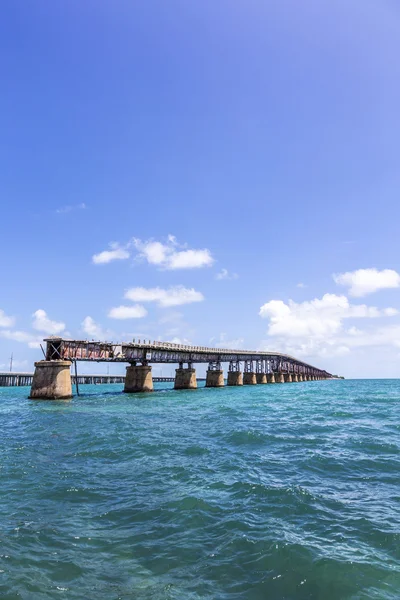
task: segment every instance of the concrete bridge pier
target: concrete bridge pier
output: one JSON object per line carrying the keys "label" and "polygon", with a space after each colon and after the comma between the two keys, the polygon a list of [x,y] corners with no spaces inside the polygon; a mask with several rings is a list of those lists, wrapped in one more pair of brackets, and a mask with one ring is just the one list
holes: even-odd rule
{"label": "concrete bridge pier", "polygon": [[242,372],[238,371],[230,371],[228,372],[227,385],[230,386],[238,386],[243,385],[243,376]]}
{"label": "concrete bridge pier", "polygon": [[219,362],[213,361],[209,363],[209,367],[206,373],[206,382],[205,387],[224,387],[224,380],[223,371]]}
{"label": "concrete bridge pier", "polygon": [[259,384],[266,384],[267,382],[266,372],[267,370],[266,366],[266,362],[264,359],[260,359],[256,361],[256,383]]}
{"label": "concrete bridge pier", "polygon": [[150,392],[154,391],[152,375],[152,367],[145,364],[139,366],[133,363],[126,368],[126,374],[124,392],[129,393]]}
{"label": "concrete bridge pier", "polygon": [[256,374],[253,369],[253,361],[251,360],[245,360],[244,372],[243,377],[243,384],[246,385],[256,385],[257,381]]}
{"label": "concrete bridge pier", "polygon": [[243,384],[246,385],[256,385],[257,383],[257,379],[256,374],[257,373],[249,371],[251,372],[245,372],[243,375]]}
{"label": "concrete bridge pier", "polygon": [[299,374],[298,377],[298,381],[301,382],[303,381],[303,377],[302,374]]}
{"label": "concrete bridge pier", "polygon": [[229,364],[227,383],[228,386],[238,386],[243,385],[243,375],[240,368],[240,361],[231,361]]}
{"label": "concrete bridge pier", "polygon": [[272,372],[267,375],[267,380],[269,384],[275,383],[276,382],[275,379],[275,374]]}
{"label": "concrete bridge pier", "polygon": [[280,372],[278,372],[275,378],[277,383],[285,383],[285,380],[284,373]]}
{"label": "concrete bridge pier", "polygon": [[297,372],[296,374],[295,372],[292,377],[292,381],[294,382],[298,382],[299,381],[298,376]]}
{"label": "concrete bridge pier", "polygon": [[72,399],[72,390],[70,369],[71,361],[65,360],[52,360],[50,361],[44,360],[35,362],[35,369],[29,398],[34,399],[44,399],[48,400],[67,399]]}
{"label": "concrete bridge pier", "polygon": [[196,371],[190,363],[187,369],[183,368],[183,364],[180,364],[179,368],[176,371],[174,387],[175,390],[184,389],[197,389]]}
{"label": "concrete bridge pier", "polygon": [[291,373],[287,373],[286,375],[285,373],[285,379],[284,377],[285,382],[293,382]]}
{"label": "concrete bridge pier", "polygon": [[206,383],[205,387],[224,387],[224,380],[223,371],[221,370],[207,370],[206,377]]}

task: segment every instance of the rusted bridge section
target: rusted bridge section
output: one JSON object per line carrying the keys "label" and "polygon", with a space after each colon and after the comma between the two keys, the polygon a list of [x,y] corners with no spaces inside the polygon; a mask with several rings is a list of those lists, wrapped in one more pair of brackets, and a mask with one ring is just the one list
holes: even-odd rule
{"label": "rusted bridge section", "polygon": [[175,377],[175,389],[193,389],[197,387],[196,372],[193,365],[197,363],[207,363],[206,387],[221,387],[225,385],[222,363],[228,363],[227,385],[231,386],[312,381],[332,378],[329,373],[288,355],[275,352],[236,350],[183,345],[166,342],[135,341],[128,343],[116,343],[70,340],[54,337],[45,339],[46,345],[45,360],[37,362],[31,390],[31,398],[71,398],[72,394],[70,366],[78,361],[117,362],[129,363],[126,374],[124,391],[129,393],[153,391],[152,364],[168,363],[178,364]]}

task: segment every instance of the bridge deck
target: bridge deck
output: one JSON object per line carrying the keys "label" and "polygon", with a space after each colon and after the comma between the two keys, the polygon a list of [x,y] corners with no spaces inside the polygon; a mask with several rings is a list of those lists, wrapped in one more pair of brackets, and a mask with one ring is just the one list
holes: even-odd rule
{"label": "bridge deck", "polygon": [[329,373],[305,362],[283,353],[267,351],[237,350],[184,345],[158,341],[151,342],[139,341],[117,343],[81,340],[69,340],[61,338],[52,337],[44,340],[47,344],[46,360],[67,360],[78,361],[148,363],[209,363],[257,361],[266,361],[269,371],[309,371],[329,377]]}

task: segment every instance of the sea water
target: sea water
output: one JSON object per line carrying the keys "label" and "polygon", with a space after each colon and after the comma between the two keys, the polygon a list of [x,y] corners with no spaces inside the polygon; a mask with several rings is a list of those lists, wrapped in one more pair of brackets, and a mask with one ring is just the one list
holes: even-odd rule
{"label": "sea water", "polygon": [[80,386],[82,395],[69,402],[29,401],[27,388],[0,388],[0,600],[85,599],[89,600],[146,599],[284,600],[400,599],[400,380],[354,380],[265,385],[175,392],[170,384],[159,384],[154,394],[125,395],[119,385]]}

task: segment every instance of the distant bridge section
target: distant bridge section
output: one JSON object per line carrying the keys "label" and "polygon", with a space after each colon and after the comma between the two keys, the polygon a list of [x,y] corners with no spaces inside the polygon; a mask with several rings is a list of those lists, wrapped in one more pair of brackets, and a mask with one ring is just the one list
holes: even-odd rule
{"label": "distant bridge section", "polygon": [[46,343],[45,360],[35,363],[36,368],[31,390],[31,398],[67,398],[72,396],[70,368],[72,363],[80,361],[129,363],[126,374],[124,391],[129,393],[153,391],[152,364],[179,364],[175,377],[175,389],[193,389],[197,387],[196,373],[193,364],[208,363],[206,387],[223,387],[225,382],[221,363],[228,363],[227,385],[231,386],[312,381],[332,378],[331,374],[307,363],[285,354],[274,352],[226,349],[184,345],[158,341],[136,341],[120,343],[72,340],[55,337],[44,339]]}
{"label": "distant bridge section", "polygon": [[[113,384],[121,384],[125,382],[125,376],[121,375],[84,374],[80,374],[76,377],[75,375],[71,375],[72,384],[84,385]],[[33,381],[34,373],[14,372],[0,372],[0,387],[22,387],[31,386]],[[153,377],[153,382],[174,382],[175,377],[161,376],[159,377]],[[206,379],[198,378],[198,381],[204,380]]]}

